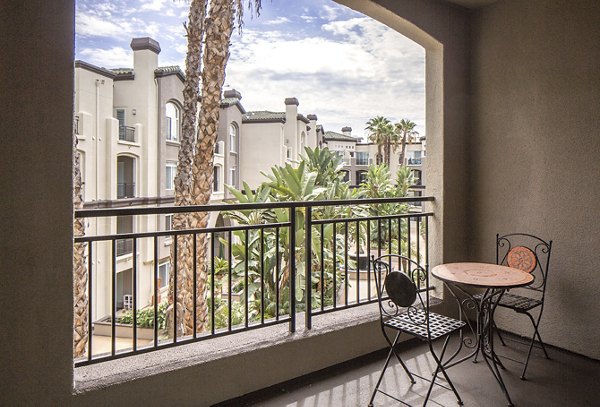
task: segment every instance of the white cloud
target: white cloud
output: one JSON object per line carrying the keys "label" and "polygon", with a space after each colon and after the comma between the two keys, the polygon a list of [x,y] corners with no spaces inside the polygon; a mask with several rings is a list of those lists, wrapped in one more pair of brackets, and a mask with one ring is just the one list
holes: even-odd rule
{"label": "white cloud", "polygon": [[114,22],[103,19],[94,15],[83,13],[78,13],[76,20],[76,31],[79,36],[96,36],[113,37],[117,36],[130,35],[131,31],[131,25],[126,23],[122,24],[118,24]]}
{"label": "white cloud", "polygon": [[332,21],[336,19],[338,16],[339,9],[340,8],[327,5],[322,5],[322,10],[320,14],[320,17],[328,21]]}
{"label": "white cloud", "polygon": [[98,66],[109,68],[128,67],[132,67],[133,64],[132,51],[121,47],[114,47],[109,49],[93,48],[88,48],[82,49],[79,53],[84,57],[85,61]]}
{"label": "white cloud", "polygon": [[291,22],[291,20],[286,17],[281,16],[277,17],[277,18],[263,22],[263,24],[268,25],[279,25]]}
{"label": "white cloud", "polygon": [[150,11],[159,11],[163,8],[165,1],[166,0],[142,0],[141,5],[141,10]]}
{"label": "white cloud", "polygon": [[318,19],[317,17],[313,16],[305,15],[301,15],[300,18],[305,21],[309,23],[314,21]]}

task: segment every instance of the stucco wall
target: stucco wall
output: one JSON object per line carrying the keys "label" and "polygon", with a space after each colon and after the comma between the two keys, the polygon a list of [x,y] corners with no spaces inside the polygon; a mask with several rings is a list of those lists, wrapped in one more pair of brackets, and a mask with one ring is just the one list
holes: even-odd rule
{"label": "stucco wall", "polygon": [[[73,86],[74,2],[70,0],[51,2],[33,0],[7,3],[0,14],[0,55],[2,75],[12,80],[4,82],[0,97],[6,113],[0,122],[3,145],[0,154],[4,167],[1,186],[7,198],[0,200],[0,279],[1,341],[4,352],[0,352],[0,405],[132,405],[144,400],[147,405],[166,405],[175,400],[180,404],[197,405],[237,396],[240,391],[250,391],[383,347],[383,341],[374,324],[361,325],[303,342],[294,342],[282,347],[276,358],[269,358],[258,352],[243,360],[230,359],[205,365],[198,365],[89,392],[84,396],[73,396],[72,345],[72,269],[71,139]],[[464,249],[465,196],[461,187],[464,178],[467,105],[465,99],[468,68],[465,58],[467,35],[467,15],[463,10],[432,0],[379,1],[388,8],[368,10],[369,1],[354,1],[357,9],[385,21],[428,47],[427,60],[436,62],[427,72],[445,78],[428,89],[428,133],[431,156],[443,162],[444,184],[440,182],[441,170],[436,173],[438,181],[434,190],[439,200],[435,211],[446,219],[438,234],[444,238],[444,259],[460,258]],[[339,344],[335,352],[323,352],[325,342]],[[235,381],[223,380],[230,373],[235,371]],[[404,15],[411,23],[400,20],[393,12]],[[418,31],[417,26],[432,33],[432,37]],[[449,56],[442,60],[441,45]],[[352,336],[353,341],[340,340]]]}
{"label": "stucco wall", "polygon": [[[596,321],[600,311],[598,296],[600,289],[600,223],[598,200],[600,196],[600,9],[596,1],[535,1],[502,1],[475,14],[473,30],[473,126],[470,167],[471,183],[470,216],[472,257],[479,260],[494,261],[495,233],[529,232],[554,241],[545,311],[541,326],[542,338],[551,344],[598,359],[600,355],[600,324]],[[504,312],[498,326],[521,333],[531,333],[528,319]]]}

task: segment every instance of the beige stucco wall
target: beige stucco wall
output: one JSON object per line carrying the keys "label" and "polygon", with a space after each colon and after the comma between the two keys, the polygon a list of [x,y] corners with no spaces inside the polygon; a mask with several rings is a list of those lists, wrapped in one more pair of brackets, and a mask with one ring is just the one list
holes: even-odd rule
{"label": "beige stucco wall", "polygon": [[270,173],[270,168],[285,164],[284,127],[283,123],[249,123],[243,123],[240,140],[240,164],[242,177],[242,181],[246,182],[251,188],[255,188],[267,179],[260,172]]}
{"label": "beige stucco wall", "polygon": [[[473,30],[473,82],[471,159],[469,167],[471,191],[470,214],[470,243],[473,259],[494,261],[495,234],[517,231],[529,232],[554,241],[545,311],[540,330],[544,341],[598,359],[600,355],[600,324],[596,321],[600,311],[598,296],[600,289],[600,221],[598,200],[600,196],[600,10],[597,1],[571,0],[524,1],[502,1],[475,14]],[[499,327],[523,333],[531,333],[527,318],[505,314],[499,321]]]}

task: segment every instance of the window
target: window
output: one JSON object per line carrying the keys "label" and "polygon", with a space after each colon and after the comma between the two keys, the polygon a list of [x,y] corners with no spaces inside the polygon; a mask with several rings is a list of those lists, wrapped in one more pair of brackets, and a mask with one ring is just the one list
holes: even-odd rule
{"label": "window", "polygon": [[365,171],[358,171],[357,170],[356,175],[357,184],[361,184],[367,181],[367,172]]}
{"label": "window", "polygon": [[165,215],[165,222],[164,229],[165,231],[169,231],[173,230],[173,215],[171,214],[167,215]]}
{"label": "window", "polygon": [[176,164],[172,163],[167,163],[166,166],[166,174],[165,189],[168,190],[174,190],[174,182],[176,174],[177,168]]}
{"label": "window", "polygon": [[215,155],[222,155],[223,153],[223,141],[220,141],[215,144]]}
{"label": "window", "polygon": [[166,105],[166,139],[169,141],[179,141],[180,121],[180,111],[178,107],[172,102],[168,102]]}
{"label": "window", "polygon": [[123,156],[117,156],[117,199],[131,198],[135,197],[135,160],[133,157]]}
{"label": "window", "polygon": [[236,167],[231,167],[229,173],[229,184],[237,188],[237,171]]}
{"label": "window", "polygon": [[221,170],[219,166],[214,166],[213,171],[213,191],[218,193],[221,189]]}
{"label": "window", "polygon": [[116,119],[118,120],[119,126],[119,140],[125,140],[126,135],[125,130],[125,109],[116,109]]}
{"label": "window", "polygon": [[367,152],[356,152],[356,165],[368,165],[369,157],[369,153]]}
{"label": "window", "polygon": [[163,288],[168,286],[171,267],[171,263],[167,261],[159,264],[158,273],[158,280],[159,278],[158,286],[159,288]]}
{"label": "window", "polygon": [[230,152],[235,153],[239,152],[238,151],[238,138],[239,140],[238,134],[238,126],[233,121],[230,125],[229,131],[230,143]]}
{"label": "window", "polygon": [[349,182],[350,180],[350,172],[348,171],[342,171],[343,177],[343,181],[345,182]]}

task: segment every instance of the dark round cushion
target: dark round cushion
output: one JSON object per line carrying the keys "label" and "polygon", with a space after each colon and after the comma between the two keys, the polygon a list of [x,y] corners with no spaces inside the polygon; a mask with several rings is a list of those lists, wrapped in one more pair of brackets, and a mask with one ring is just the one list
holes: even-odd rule
{"label": "dark round cushion", "polygon": [[417,289],[413,281],[405,274],[394,270],[393,272],[389,273],[385,279],[385,289],[391,301],[399,307],[406,307],[410,306],[416,301]]}

